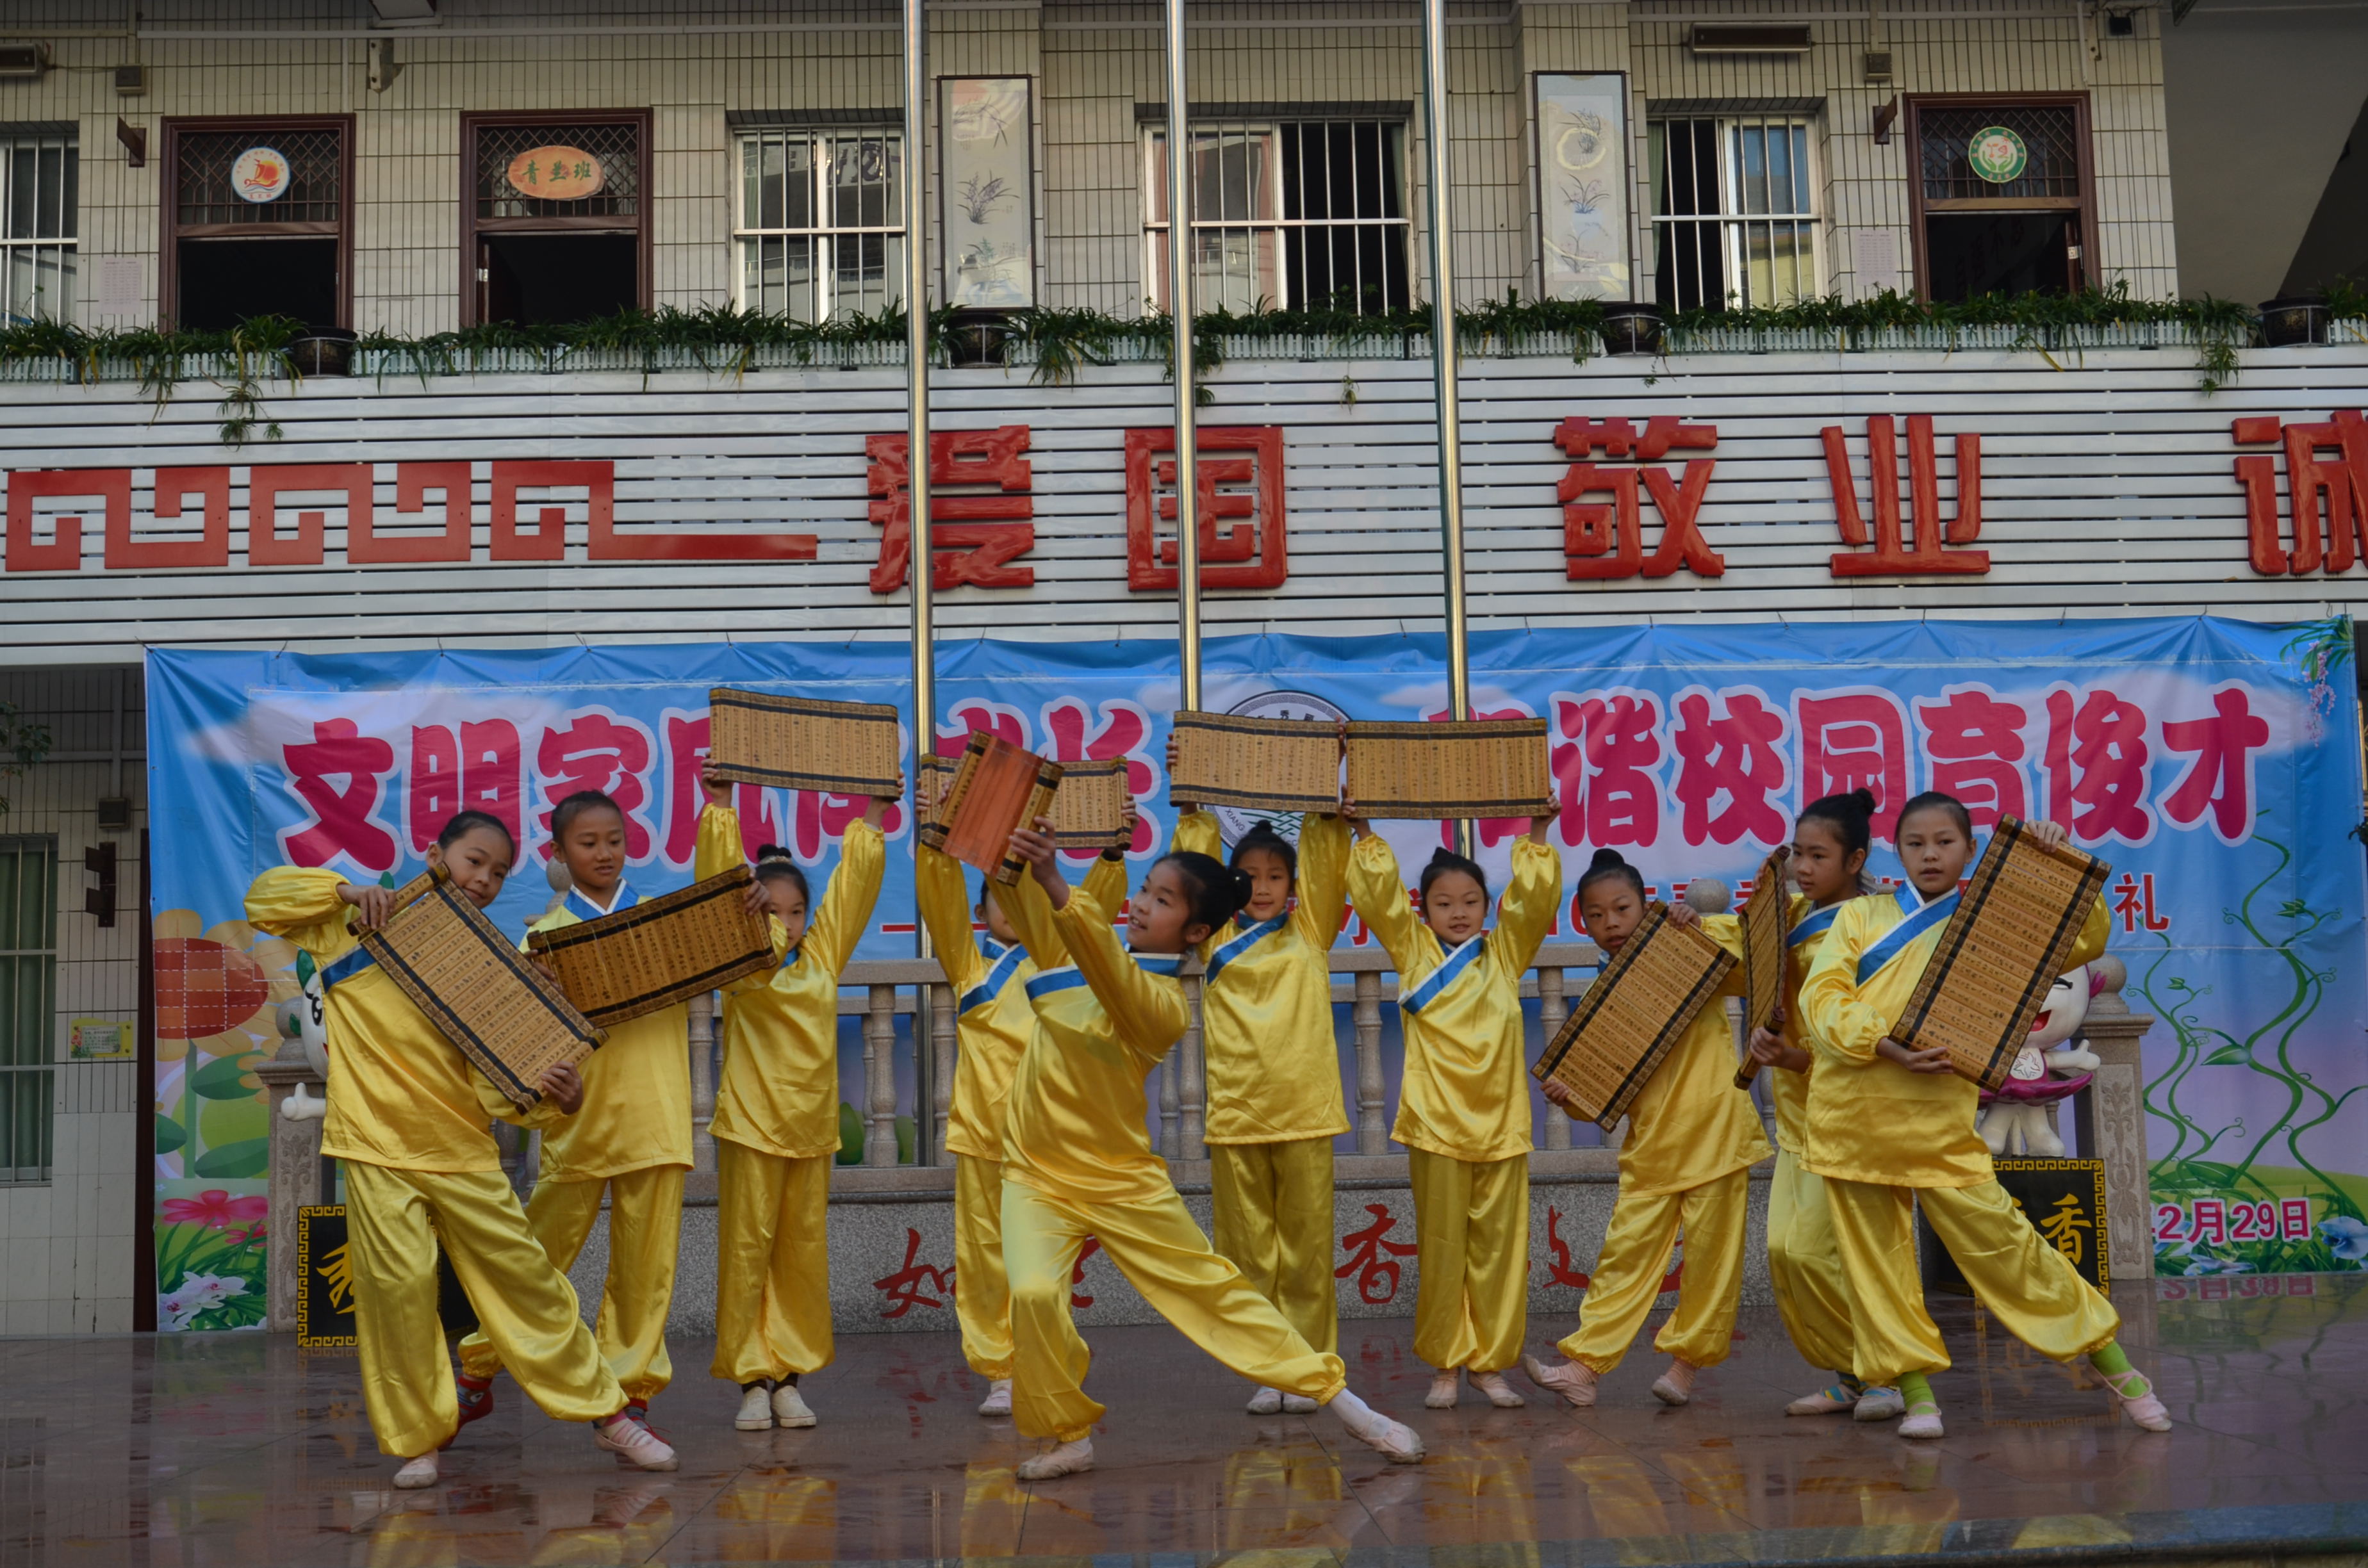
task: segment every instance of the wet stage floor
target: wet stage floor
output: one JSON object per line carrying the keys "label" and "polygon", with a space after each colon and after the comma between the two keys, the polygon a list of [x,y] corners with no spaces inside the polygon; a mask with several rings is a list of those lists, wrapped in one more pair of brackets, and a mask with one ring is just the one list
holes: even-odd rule
{"label": "wet stage floor", "polygon": [[[837,1364],[806,1381],[818,1428],[741,1435],[731,1427],[736,1392],[705,1376],[709,1345],[677,1342],[677,1380],[652,1414],[684,1455],[678,1474],[624,1473],[578,1427],[551,1423],[503,1381],[496,1415],[465,1432],[433,1490],[398,1494],[365,1426],[351,1354],[298,1354],[290,1339],[252,1334],[0,1341],[0,1564],[206,1565],[698,1563],[1160,1555],[1156,1568],[1252,1553],[1275,1565],[1437,1562],[1457,1567],[1815,1561],[1943,1551],[1958,1562],[2018,1557],[2142,1561],[2368,1547],[2368,1281],[2356,1275],[2225,1280],[2161,1282],[2149,1325],[2122,1292],[2128,1347],[2157,1381],[2179,1427],[2142,1434],[2082,1375],[2034,1358],[1962,1299],[1934,1298],[1957,1366],[1935,1380],[1951,1434],[1937,1444],[1904,1443],[1891,1426],[1784,1417],[1785,1401],[1817,1385],[1769,1312],[1746,1312],[1730,1361],[1702,1377],[1691,1406],[1664,1408],[1646,1391],[1660,1364],[1645,1337],[1591,1412],[1558,1410],[1538,1394],[1525,1411],[1421,1409],[1427,1379],[1403,1320],[1342,1325],[1353,1387],[1425,1434],[1428,1463],[1395,1469],[1345,1437],[1330,1415],[1254,1417],[1242,1412],[1249,1390],[1164,1326],[1095,1330],[1092,1392],[1110,1405],[1093,1473],[1025,1489],[1012,1469],[1034,1446],[971,1408],[984,1393],[949,1335],[843,1336]],[[1567,1325],[1533,1323],[1534,1347]]]}

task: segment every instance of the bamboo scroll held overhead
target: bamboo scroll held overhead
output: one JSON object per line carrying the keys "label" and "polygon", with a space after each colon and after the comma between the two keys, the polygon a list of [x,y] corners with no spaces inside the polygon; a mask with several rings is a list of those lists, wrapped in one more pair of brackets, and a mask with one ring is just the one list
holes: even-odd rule
{"label": "bamboo scroll held overhead", "polygon": [[1255,717],[1184,710],[1173,716],[1177,762],[1171,779],[1171,796],[1178,800],[1269,813],[1335,813],[1339,808],[1342,744],[1337,722]]}
{"label": "bamboo scroll held overhead", "polygon": [[1347,787],[1360,816],[1369,819],[1457,820],[1531,817],[1550,812],[1554,806],[1545,720],[1512,719],[1458,722],[1353,722],[1347,726]]}
{"label": "bamboo scroll held overhead", "polygon": [[1531,1070],[1535,1079],[1559,1081],[1576,1096],[1575,1111],[1608,1130],[1618,1121],[1720,986],[1736,960],[1725,949],[1696,927],[1670,925],[1666,903],[1654,900],[1634,933],[1608,964]]}
{"label": "bamboo scroll held overhead", "polygon": [[766,787],[811,790],[846,796],[894,796],[901,793],[902,736],[898,710],[891,705],[829,701],[729,688],[712,688],[709,770],[720,778]]}
{"label": "bamboo scroll held overhead", "polygon": [[657,898],[576,925],[529,933],[529,949],[550,960],[567,996],[587,1018],[604,1029],[659,1011],[774,964],[768,918],[746,907],[746,892],[754,878],[749,867],[740,866]]}
{"label": "bamboo scroll held overhead", "polygon": [[1012,832],[1041,816],[1052,816],[1064,767],[983,731],[973,731],[950,786],[934,798],[934,807],[919,830],[921,842],[982,871],[1006,886],[1016,882],[1026,864],[1008,853]]}

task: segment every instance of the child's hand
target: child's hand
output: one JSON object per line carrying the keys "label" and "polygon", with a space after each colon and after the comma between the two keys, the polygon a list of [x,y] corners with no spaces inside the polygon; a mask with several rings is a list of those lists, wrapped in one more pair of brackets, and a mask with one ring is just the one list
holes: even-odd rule
{"label": "child's hand", "polygon": [[1681,899],[1667,904],[1667,920],[1668,925],[1683,928],[1698,925],[1701,919],[1700,912]]}
{"label": "child's hand", "polygon": [[700,785],[709,805],[720,808],[729,808],[732,803],[733,782],[715,776],[712,758],[702,761],[700,771]]}
{"label": "child's hand", "polygon": [[1541,1093],[1552,1104],[1568,1110],[1575,1097],[1573,1092],[1559,1080],[1549,1078],[1541,1083]]}
{"label": "child's hand", "polygon": [[529,963],[545,978],[554,984],[559,984],[559,975],[554,964],[546,952],[533,952],[529,955]]}
{"label": "child's hand", "polygon": [[753,879],[744,893],[744,910],[749,914],[761,915],[769,913],[768,892],[762,879]]}
{"label": "child's hand", "polygon": [[[1140,815],[1136,802],[1130,793],[1122,810],[1121,824],[1112,841],[1103,852],[1107,858],[1122,859],[1133,847]],[[1189,811],[1192,808],[1179,804],[1179,810]]]}
{"label": "child's hand", "polygon": [[[1172,787],[1178,765],[1178,740],[1172,729],[1166,744],[1166,765]],[[1197,803],[1171,795],[1171,802],[1178,815],[1191,814],[1198,810]]]}
{"label": "child's hand", "polygon": [[1910,1051],[1894,1040],[1886,1038],[1878,1043],[1877,1054],[1912,1072],[1928,1074],[1951,1072],[1948,1051],[1941,1046],[1920,1051]]}
{"label": "child's hand", "polygon": [[1057,864],[1057,843],[1053,835],[1053,824],[1050,818],[1039,817],[1032,827],[1023,827],[1014,832],[1009,842],[1010,851],[1028,863],[1035,879],[1043,889],[1056,910],[1066,906],[1070,889]]}
{"label": "child's hand", "polygon": [[580,1074],[575,1067],[563,1063],[555,1063],[546,1068],[539,1077],[538,1085],[543,1095],[555,1103],[564,1113],[571,1116],[580,1111],[585,1096],[585,1087]]}
{"label": "child's hand", "polygon": [[1354,800],[1344,792],[1339,811],[1340,817],[1350,826],[1354,839],[1360,840],[1372,836],[1373,831],[1367,821],[1361,816]]}
{"label": "child's hand", "polygon": [[1782,1037],[1765,1028],[1755,1028],[1750,1034],[1748,1041],[1750,1058],[1763,1065],[1773,1065],[1779,1062],[1784,1050]]}
{"label": "child's hand", "polygon": [[2062,824],[2052,821],[2025,821],[2024,831],[2035,843],[2048,849],[2063,849],[2070,845],[2070,834]]}
{"label": "child's hand", "polygon": [[1547,833],[1559,812],[1549,812],[1534,816],[1531,820],[1528,837],[1531,843],[1543,846],[1548,844]]}
{"label": "child's hand", "polygon": [[379,930],[392,918],[396,907],[394,890],[373,884],[359,886],[346,881],[337,890],[339,899],[356,909],[356,916],[352,924],[357,930],[369,931]]}
{"label": "child's hand", "polygon": [[902,801],[905,786],[905,777],[900,770],[894,794],[873,796],[868,801],[863,819],[866,824],[875,829],[882,827],[887,809]]}

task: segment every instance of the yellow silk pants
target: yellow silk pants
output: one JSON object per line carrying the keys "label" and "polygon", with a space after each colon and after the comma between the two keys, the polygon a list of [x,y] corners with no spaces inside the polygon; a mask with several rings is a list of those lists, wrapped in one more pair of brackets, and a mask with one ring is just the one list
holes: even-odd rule
{"label": "yellow silk pants", "polygon": [[1525,1155],[1476,1164],[1411,1147],[1408,1151],[1418,1246],[1418,1285],[1413,1347],[1417,1358],[1440,1370],[1497,1371],[1512,1365],[1521,1354],[1526,1329],[1529,1210],[1528,1160]]}
{"label": "yellow silk pants", "polygon": [[826,1230],[830,1154],[791,1160],[718,1139],[716,1146],[719,1203],[717,1342],[711,1374],[741,1385],[818,1370],[834,1359]]}
{"label": "yellow silk pants", "polygon": [[1851,1370],[1853,1363],[1849,1297],[1823,1177],[1804,1168],[1790,1151],[1778,1151],[1770,1194],[1767,1238],[1768,1265],[1782,1323],[1801,1356],[1813,1367],[1839,1372]]}
{"label": "yellow silk pants", "polygon": [[[671,1367],[665,1338],[678,1253],[684,1167],[666,1165],[593,1180],[538,1183],[525,1208],[526,1220],[552,1263],[564,1274],[573,1267],[599,1212],[604,1187],[609,1199],[608,1267],[595,1330],[601,1353],[629,1397],[647,1401],[670,1383]],[[460,1345],[462,1367],[472,1377],[487,1378],[508,1363],[482,1332],[468,1335]]]}
{"label": "yellow silk pants", "polygon": [[1212,1244],[1315,1349],[1329,1353],[1338,1349],[1338,1320],[1333,1260],[1336,1250],[1332,1140],[1317,1138],[1266,1143],[1210,1145],[1213,1201]]}
{"label": "yellow silk pants", "polygon": [[1655,1348],[1696,1367],[1715,1366],[1729,1357],[1741,1286],[1749,1175],[1748,1166],[1691,1188],[1660,1195],[1621,1191],[1580,1311],[1578,1329],[1557,1346],[1564,1355],[1604,1374],[1618,1367],[1656,1303],[1680,1228],[1686,1240],[1677,1309],[1655,1337]]}
{"label": "yellow silk pants", "polygon": [[1896,1385],[1904,1373],[1939,1371],[1951,1366],[1940,1334],[1923,1303],[1912,1203],[1919,1200],[1927,1219],[1979,1300],[2009,1331],[2045,1357],[2066,1362],[2112,1343],[2120,1325],[2117,1312],[2038,1232],[1996,1179],[1967,1187],[1905,1188],[1827,1178],[1826,1190],[1850,1296],[1856,1376],[1869,1384]]}
{"label": "yellow silk pants", "polygon": [[1070,1302],[1074,1269],[1086,1239],[1092,1235],[1130,1283],[1167,1321],[1234,1372],[1256,1384],[1327,1403],[1346,1386],[1340,1358],[1312,1348],[1225,1258],[1214,1252],[1176,1193],[1118,1203],[1062,1199],[1008,1178],[1003,1188],[1003,1239],[1012,1301],[1014,1425],[1025,1435],[1067,1442],[1087,1437],[1106,1408],[1082,1392],[1091,1356],[1073,1320]]}
{"label": "yellow silk pants", "polygon": [[343,1160],[350,1270],[359,1358],[369,1415],[381,1452],[404,1460],[435,1450],[459,1429],[456,1393],[438,1308],[438,1236],[481,1320],[484,1333],[540,1408],[556,1420],[589,1422],[615,1414],[627,1399],[580,1317],[577,1295],[535,1239],[502,1173],[422,1173]]}
{"label": "yellow silk pants", "polygon": [[964,1358],[974,1374],[993,1381],[1011,1378],[1012,1345],[1010,1296],[1002,1243],[1002,1162],[965,1153],[955,1154],[955,1297]]}

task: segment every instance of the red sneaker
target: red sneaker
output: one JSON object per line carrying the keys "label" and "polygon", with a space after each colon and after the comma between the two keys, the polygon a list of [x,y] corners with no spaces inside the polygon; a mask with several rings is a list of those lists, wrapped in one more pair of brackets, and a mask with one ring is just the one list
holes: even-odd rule
{"label": "red sneaker", "polygon": [[463,1427],[492,1414],[494,1408],[493,1381],[491,1378],[478,1379],[464,1373],[456,1373],[455,1383],[459,1413],[459,1426]]}

